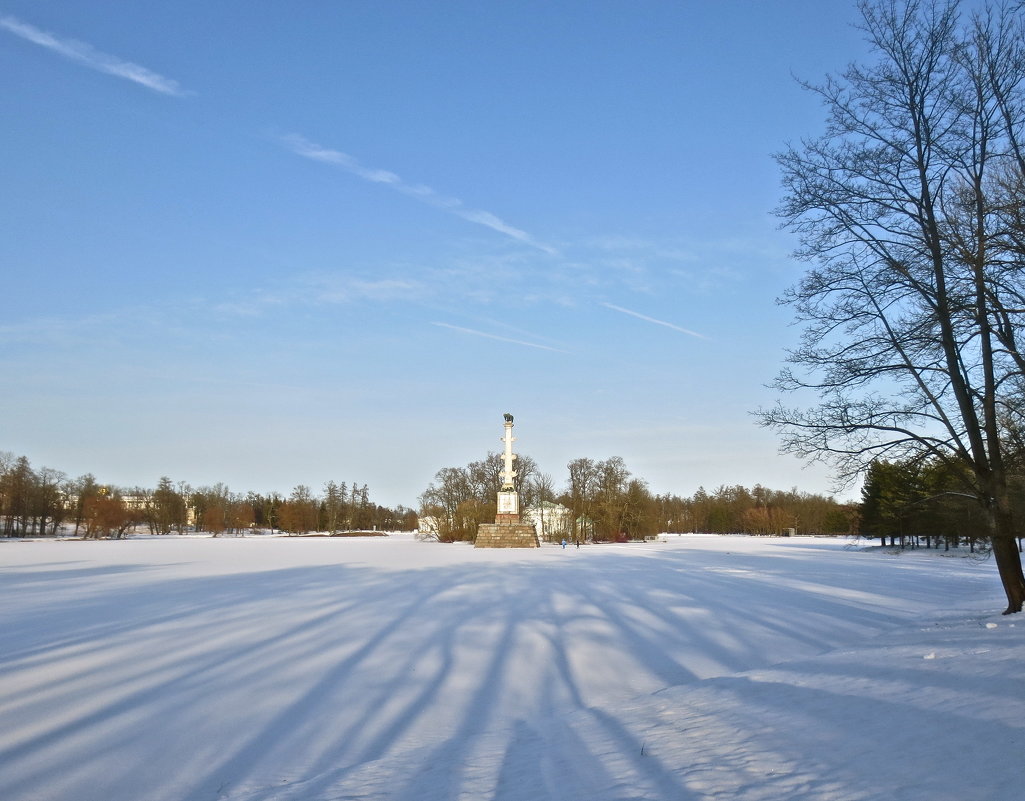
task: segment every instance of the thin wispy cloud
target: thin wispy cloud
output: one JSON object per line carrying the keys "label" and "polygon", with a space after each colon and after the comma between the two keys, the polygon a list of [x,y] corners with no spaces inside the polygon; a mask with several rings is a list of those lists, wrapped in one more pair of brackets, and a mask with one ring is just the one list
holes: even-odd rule
{"label": "thin wispy cloud", "polygon": [[18,323],[0,325],[0,345],[15,345],[46,346],[59,348],[72,347],[80,344],[85,340],[91,340],[114,323],[119,318],[112,314],[92,314],[83,316],[50,316],[31,319]]}
{"label": "thin wispy cloud", "polygon": [[682,327],[669,322],[657,319],[604,301],[601,305],[611,310],[637,318],[647,322],[663,326],[681,333],[701,339],[709,339],[704,335],[699,333]]}
{"label": "thin wispy cloud", "polygon": [[300,306],[345,304],[359,301],[394,302],[422,296],[428,291],[417,281],[402,278],[366,279],[313,274],[304,276],[288,284],[242,292],[233,297],[215,303],[212,307],[215,312],[236,317],[255,317],[280,309]]}
{"label": "thin wispy cloud", "polygon": [[433,325],[462,333],[479,337],[501,341],[522,346],[554,352],[565,353],[569,353],[568,351],[545,345],[525,341],[488,333],[441,322],[434,322]]}
{"label": "thin wispy cloud", "polygon": [[445,211],[472,223],[481,225],[515,240],[552,255],[557,253],[556,249],[535,239],[530,234],[507,223],[491,212],[467,207],[460,199],[444,195],[425,185],[408,183],[391,171],[367,167],[349,154],[321,146],[299,135],[290,135],[282,138],[284,145],[297,155],[342,169],[368,182],[386,185],[398,192],[428,205]]}
{"label": "thin wispy cloud", "polygon": [[330,304],[360,301],[374,301],[384,303],[407,300],[424,296],[428,290],[418,281],[402,278],[361,279],[348,276],[312,275],[304,278],[302,289],[299,295],[303,303],[321,303]]}
{"label": "thin wispy cloud", "polygon": [[91,69],[133,82],[153,91],[172,96],[183,97],[191,93],[183,89],[178,82],[142,66],[99,51],[87,43],[68,38],[63,38],[42,30],[9,15],[2,15],[0,19],[0,28],[14,35]]}

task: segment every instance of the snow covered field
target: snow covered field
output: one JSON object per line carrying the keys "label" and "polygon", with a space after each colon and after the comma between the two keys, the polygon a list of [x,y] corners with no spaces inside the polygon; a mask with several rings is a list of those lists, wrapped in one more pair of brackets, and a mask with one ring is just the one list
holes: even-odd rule
{"label": "snow covered field", "polygon": [[843,540],[683,536],[661,543],[508,552],[419,542],[403,535],[370,539],[142,538],[125,541],[0,541],[0,800],[17,801],[339,801],[351,799],[553,801],[652,799],[970,801],[1018,799],[1025,781],[1025,618],[1000,616],[1003,597],[993,564],[919,550],[898,555],[859,551]]}

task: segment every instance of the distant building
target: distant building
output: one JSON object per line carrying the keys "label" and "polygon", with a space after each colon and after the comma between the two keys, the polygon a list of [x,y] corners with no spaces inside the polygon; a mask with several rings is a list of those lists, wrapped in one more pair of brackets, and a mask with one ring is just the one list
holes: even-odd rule
{"label": "distant building", "polygon": [[436,516],[422,515],[418,516],[416,534],[418,539],[434,539],[438,537],[440,526],[440,522]]}
{"label": "distant building", "polygon": [[524,510],[521,514],[523,521],[534,525],[539,538],[546,542],[558,542],[564,538],[570,539],[572,535],[572,511],[561,504],[545,501],[538,505]]}

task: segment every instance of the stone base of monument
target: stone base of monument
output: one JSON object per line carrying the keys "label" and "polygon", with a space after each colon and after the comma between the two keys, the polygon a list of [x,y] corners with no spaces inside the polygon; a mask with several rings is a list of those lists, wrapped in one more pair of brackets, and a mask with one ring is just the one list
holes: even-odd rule
{"label": "stone base of monument", "polygon": [[534,525],[526,523],[506,522],[498,522],[491,524],[480,524],[475,543],[475,548],[540,548],[540,543]]}

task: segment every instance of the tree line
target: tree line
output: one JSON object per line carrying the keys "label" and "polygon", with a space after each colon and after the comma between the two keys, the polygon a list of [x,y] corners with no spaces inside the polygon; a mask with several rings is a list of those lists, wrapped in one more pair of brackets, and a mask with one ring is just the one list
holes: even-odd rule
{"label": "tree line", "polygon": [[[916,460],[894,461],[879,460],[869,467],[862,490],[860,513],[862,535],[879,538],[882,544],[915,545],[922,541],[929,547],[942,545],[945,549],[965,543],[972,549],[990,543],[991,531],[985,514],[971,490],[971,479],[958,467],[936,459],[921,462]],[[1008,502],[1015,524],[1013,535],[1017,538],[1019,552],[1025,532],[1025,472],[1012,471],[1008,478]]]}
{"label": "tree line", "polygon": [[[551,475],[540,471],[531,456],[517,458],[516,486],[522,511],[530,513],[545,534],[575,542],[588,541],[603,542],[639,539],[660,533],[699,533],[778,535],[794,532],[800,534],[857,534],[858,507],[826,496],[793,490],[775,491],[758,485],[751,489],[736,485],[724,485],[710,492],[701,487],[691,497],[652,493],[644,480],[633,475],[618,455],[602,461],[582,457],[568,462],[565,480],[558,486]],[[442,468],[419,498],[421,520],[430,522],[419,529],[424,536],[447,542],[475,540],[479,524],[494,522],[503,464],[501,453],[492,453],[463,467]]]}
{"label": "tree line", "polygon": [[118,487],[102,484],[90,473],[74,479],[52,468],[33,469],[27,458],[0,451],[0,537],[59,535],[63,532],[88,538],[121,538],[138,527],[144,527],[153,535],[205,530],[214,536],[237,535],[258,529],[301,535],[316,531],[337,534],[348,531],[413,530],[416,526],[416,511],[400,506],[393,509],[374,504],[366,484],[327,481],[320,496],[304,485],[297,485],[289,495],[232,492],[225,484],[197,488],[162,476],[155,488]]}

